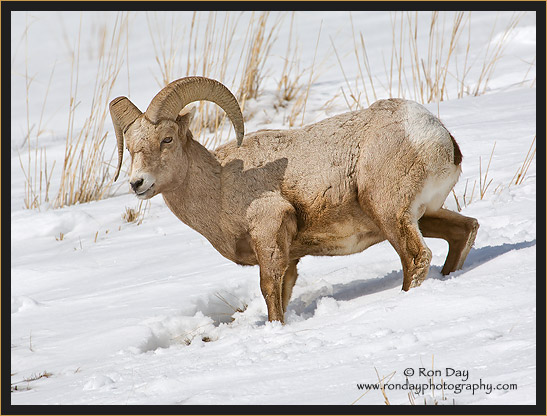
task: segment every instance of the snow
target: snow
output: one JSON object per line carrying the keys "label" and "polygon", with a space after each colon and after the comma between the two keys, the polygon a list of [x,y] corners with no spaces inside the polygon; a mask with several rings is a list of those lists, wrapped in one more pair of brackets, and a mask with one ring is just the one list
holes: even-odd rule
{"label": "snow", "polygon": [[[452,383],[452,388],[413,392],[415,404],[536,404],[536,161],[532,161],[522,185],[509,185],[524,159],[536,132],[535,45],[535,12],[524,14],[498,63],[486,94],[427,104],[428,110],[439,115],[458,142],[464,156],[462,175],[454,190],[465,215],[478,218],[481,230],[462,270],[443,277],[440,272],[448,247],[443,240],[425,239],[434,254],[429,275],[421,287],[402,293],[402,268],[398,256],[386,241],[361,253],[342,257],[305,257],[299,264],[299,274],[284,324],[267,321],[266,307],[259,288],[258,267],[240,267],[223,258],[204,238],[176,219],[160,197],[154,197],[140,225],[122,220],[126,208],[139,206],[124,182],[109,199],[55,209],[24,210],[24,181],[19,160],[27,161],[25,67],[33,78],[29,105],[32,121],[37,124],[51,70],[56,65],[45,111],[40,146],[46,146],[49,165],[55,159],[57,175],[64,156],[71,46],[78,35],[81,14],[74,12],[12,12],[11,263],[11,380],[19,388],[10,395],[12,405],[57,404],[320,404],[357,405],[384,404],[381,390],[358,390],[357,383],[376,383],[380,377],[403,386],[411,369],[410,383],[429,383],[433,378],[418,372],[434,370],[434,383]],[[345,63],[346,75],[356,76],[352,29],[346,12],[296,12],[295,26],[303,67],[310,68],[321,25],[317,54],[318,76],[310,91],[304,122],[308,123],[348,110],[339,88],[347,88],[332,48],[334,44]],[[130,14],[128,65],[124,66],[110,98],[127,94],[143,110],[159,88],[153,77],[159,78],[145,12]],[[247,121],[246,130],[285,127],[288,109],[274,110],[276,86],[286,50],[290,19],[285,15],[270,57],[263,95],[245,105],[255,115]],[[378,79],[384,74],[383,59],[390,59],[392,13],[353,11],[353,25],[368,40],[367,53]],[[115,12],[86,12],[83,16],[79,93],[82,107],[89,105],[95,76],[94,48],[101,24],[113,25]],[[471,23],[472,46],[498,42],[512,12],[473,12]],[[232,54],[237,56],[251,14],[231,12],[240,22]],[[389,403],[411,405],[407,390],[385,386]],[[479,176],[484,174],[495,143],[488,175],[492,182],[482,200],[479,195]],[[167,24],[186,24],[192,13],[177,13],[175,22],[159,11],[155,16]],[[455,390],[456,383],[494,385],[490,388]],[[450,194],[445,206],[456,211],[456,199]],[[467,185],[467,201],[476,182],[473,201],[463,204]],[[457,49],[458,63],[464,62],[465,49]],[[75,118],[75,126],[82,127],[84,111]],[[484,55],[484,48],[476,47],[474,60]],[[517,388],[496,389],[496,385],[515,384]],[[425,26],[429,15],[425,12],[419,16]],[[490,23],[497,17],[494,37]],[[56,189],[59,179],[54,177],[51,189]],[[22,36],[28,25],[28,40]],[[272,21],[283,13],[272,13]]]}

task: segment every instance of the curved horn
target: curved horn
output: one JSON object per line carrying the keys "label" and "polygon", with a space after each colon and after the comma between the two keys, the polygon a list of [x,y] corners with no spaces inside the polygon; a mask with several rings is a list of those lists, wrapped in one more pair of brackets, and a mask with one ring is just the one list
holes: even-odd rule
{"label": "curved horn", "polygon": [[223,84],[215,80],[203,77],[194,76],[179,79],[172,82],[165,87],[154,97],[145,113],[147,117],[152,123],[156,123],[162,119],[175,119],[181,110],[190,103],[196,101],[205,100],[213,102],[220,106],[226,113],[232,122],[236,133],[237,143],[240,147],[244,134],[244,123],[242,113],[236,98],[233,95]]}
{"label": "curved horn", "polygon": [[123,134],[127,129],[142,113],[127,97],[117,97],[110,102],[110,112],[117,140],[118,154],[118,165],[114,177],[114,181],[116,181],[119,175],[123,159],[124,141]]}

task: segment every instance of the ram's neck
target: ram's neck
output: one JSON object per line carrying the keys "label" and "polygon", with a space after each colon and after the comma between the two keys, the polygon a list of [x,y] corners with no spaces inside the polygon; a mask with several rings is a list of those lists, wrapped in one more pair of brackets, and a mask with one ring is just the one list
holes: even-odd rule
{"label": "ram's neck", "polygon": [[180,185],[171,191],[163,193],[164,200],[172,212],[183,222],[204,236],[215,246],[220,242],[216,240],[222,239],[219,221],[222,215],[221,198],[221,165],[214,156],[205,147],[193,140],[189,140],[188,149],[188,169],[185,177],[180,179]]}

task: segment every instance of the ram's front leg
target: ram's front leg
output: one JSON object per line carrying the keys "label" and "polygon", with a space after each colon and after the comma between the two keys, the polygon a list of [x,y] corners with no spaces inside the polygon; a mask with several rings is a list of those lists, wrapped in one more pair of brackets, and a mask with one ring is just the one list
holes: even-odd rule
{"label": "ram's front leg", "polygon": [[249,211],[250,233],[254,248],[260,268],[260,287],[266,302],[268,313],[268,321],[276,320],[284,323],[283,299],[283,282],[284,276],[289,266],[289,257],[290,245],[297,231],[295,210],[285,199],[271,197],[252,204]]}
{"label": "ram's front leg", "polygon": [[284,315],[282,301],[282,287],[284,271],[287,269],[287,263],[281,259],[282,253],[273,253],[274,258],[273,261],[263,261],[260,265],[260,283],[261,291],[266,302],[268,313],[268,321],[274,321],[276,320],[284,323]]}

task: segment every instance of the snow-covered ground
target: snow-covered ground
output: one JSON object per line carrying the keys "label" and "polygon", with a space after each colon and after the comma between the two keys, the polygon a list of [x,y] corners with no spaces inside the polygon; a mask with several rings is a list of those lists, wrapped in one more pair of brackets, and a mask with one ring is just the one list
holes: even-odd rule
{"label": "snow-covered ground", "polygon": [[[457,140],[464,156],[463,173],[455,189],[463,214],[477,218],[481,226],[475,243],[462,270],[445,277],[439,273],[448,250],[445,241],[426,239],[434,255],[428,279],[418,288],[402,293],[402,270],[399,258],[386,241],[361,253],[343,257],[305,257],[299,264],[299,275],[284,325],[267,322],[266,306],[259,289],[258,267],[240,267],[221,257],[204,238],[176,219],[159,196],[153,198],[140,226],[122,219],[125,209],[139,205],[124,184],[111,198],[57,209],[24,210],[24,179],[19,160],[27,161],[25,72],[34,77],[28,102],[32,123],[37,123],[53,64],[55,68],[44,114],[40,146],[46,146],[49,166],[55,159],[59,172],[64,154],[70,70],[70,49],[79,33],[80,13],[14,12],[12,18],[11,253],[11,352],[12,404],[384,404],[382,391],[358,387],[385,377],[385,395],[391,404],[536,404],[536,163],[534,158],[521,184],[508,186],[522,164],[536,132],[535,13],[526,13],[510,36],[484,95],[450,99],[425,106],[440,117]],[[317,77],[309,92],[305,123],[348,110],[340,89],[347,86],[333,49],[345,63],[345,76],[354,80],[357,74],[349,12],[296,12],[294,29],[300,44],[302,68],[309,68],[316,55]],[[127,61],[110,97],[127,94],[143,110],[159,88],[154,76],[160,79],[145,12],[130,14]],[[246,130],[283,127],[287,115],[272,106],[289,34],[290,15],[273,13],[270,20],[285,16],[270,55],[262,96],[245,104],[256,115],[247,121]],[[381,78],[392,47],[390,12],[352,12],[354,32],[363,32],[372,69]],[[100,12],[83,14],[79,94],[84,108],[94,81],[94,44],[101,23],[114,24],[116,13]],[[467,78],[471,88],[489,42],[496,44],[512,13],[473,12],[471,21],[472,59],[477,61]],[[482,200],[479,195],[479,177],[484,175],[495,142],[487,179],[492,180]],[[160,12],[155,17],[170,24],[187,24],[192,14],[176,14],[177,21]],[[231,12],[242,20],[234,45],[244,37],[250,14]],[[460,64],[465,58],[465,43],[455,51]],[[473,183],[477,182],[472,202],[464,204],[464,191],[469,202]],[[446,201],[447,208],[457,209],[453,194]],[[113,131],[107,119],[108,136],[114,151]],[[76,129],[85,114],[75,116]],[[426,25],[428,13],[420,15]],[[53,191],[59,179],[52,179]]]}

